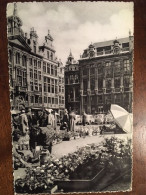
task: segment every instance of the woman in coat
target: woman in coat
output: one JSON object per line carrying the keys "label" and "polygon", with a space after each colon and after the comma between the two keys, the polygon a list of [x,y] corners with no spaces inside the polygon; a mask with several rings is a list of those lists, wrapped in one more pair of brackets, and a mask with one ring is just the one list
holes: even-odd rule
{"label": "woman in coat", "polygon": [[69,129],[70,131],[74,131],[75,129],[75,124],[76,116],[74,112],[72,110],[69,115]]}

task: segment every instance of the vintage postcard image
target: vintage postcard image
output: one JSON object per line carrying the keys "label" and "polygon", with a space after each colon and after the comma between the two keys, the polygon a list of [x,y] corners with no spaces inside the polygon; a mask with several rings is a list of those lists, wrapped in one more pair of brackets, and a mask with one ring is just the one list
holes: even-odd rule
{"label": "vintage postcard image", "polygon": [[39,2],[9,3],[7,6],[7,26],[8,48],[8,58],[11,112],[12,142],[14,186],[14,190],[16,194],[65,193],[83,192],[130,191],[132,188],[132,143],[133,121],[133,92],[134,36],[134,11],[132,2],[79,2]]}

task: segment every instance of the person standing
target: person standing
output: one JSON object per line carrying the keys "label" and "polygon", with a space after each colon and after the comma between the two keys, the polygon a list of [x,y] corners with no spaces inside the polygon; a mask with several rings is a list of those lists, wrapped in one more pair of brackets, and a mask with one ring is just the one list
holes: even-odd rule
{"label": "person standing", "polygon": [[83,115],[82,122],[83,126],[85,126],[87,121],[87,115],[84,110]]}
{"label": "person standing", "polygon": [[25,136],[27,134],[25,133],[29,130],[28,121],[26,114],[24,109],[21,110],[20,120],[21,122],[20,121],[21,126],[20,124],[22,132]]}
{"label": "person standing", "polygon": [[63,130],[65,128],[66,128],[68,132],[69,128],[69,118],[67,109],[65,109],[64,112],[64,114],[61,127],[59,128]]}
{"label": "person standing", "polygon": [[32,127],[33,118],[32,117],[31,108],[29,108],[27,114],[26,113],[27,116],[29,129],[33,128]]}
{"label": "person standing", "polygon": [[48,125],[52,127],[53,128],[54,128],[54,124],[55,118],[53,114],[53,110],[51,110],[48,116]]}
{"label": "person standing", "polygon": [[74,112],[75,111],[71,111],[69,115],[69,129],[70,131],[74,131],[75,129],[75,124],[76,116]]}

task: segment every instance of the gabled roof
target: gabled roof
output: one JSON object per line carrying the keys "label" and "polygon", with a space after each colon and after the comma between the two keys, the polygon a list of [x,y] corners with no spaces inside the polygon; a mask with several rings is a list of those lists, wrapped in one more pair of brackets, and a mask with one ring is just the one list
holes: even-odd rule
{"label": "gabled roof", "polygon": [[8,38],[9,44],[15,45],[16,46],[26,51],[29,51],[30,53],[31,49],[29,45],[28,45],[23,37],[19,35],[15,35],[17,36],[13,36]]}
{"label": "gabled roof", "polygon": [[[113,43],[115,40],[115,39],[107,41],[106,41],[94,43],[93,46],[94,44],[95,48],[104,47],[113,45]],[[116,40],[119,41],[119,43],[122,43],[120,44],[129,42],[129,37],[125,37],[127,38],[121,38]]]}

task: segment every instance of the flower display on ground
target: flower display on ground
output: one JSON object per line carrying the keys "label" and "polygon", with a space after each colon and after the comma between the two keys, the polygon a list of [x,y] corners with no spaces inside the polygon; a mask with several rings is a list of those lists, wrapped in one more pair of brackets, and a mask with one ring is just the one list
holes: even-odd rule
{"label": "flower display on ground", "polygon": [[95,144],[91,144],[80,148],[75,152],[62,157],[59,159],[54,158],[56,157],[50,156],[48,158],[48,163],[44,165],[31,168],[27,168],[26,173],[26,177],[23,179],[17,179],[15,183],[16,192],[20,192],[27,193],[32,192],[38,193],[43,192],[50,191],[54,184],[55,180],[62,180],[67,181],[65,180],[80,179],[92,179],[95,175],[102,168],[107,167],[109,171],[113,171],[116,174],[123,171],[130,169],[131,165],[131,139],[124,140],[114,137],[111,138],[106,138],[100,145]]}

